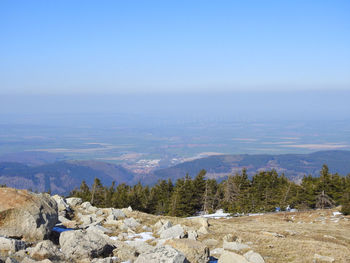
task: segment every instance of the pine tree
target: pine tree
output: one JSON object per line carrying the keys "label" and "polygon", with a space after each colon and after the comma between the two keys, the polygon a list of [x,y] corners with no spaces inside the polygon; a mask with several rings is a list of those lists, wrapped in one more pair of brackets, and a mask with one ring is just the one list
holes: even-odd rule
{"label": "pine tree", "polygon": [[203,196],[205,192],[206,188],[206,182],[205,178],[206,172],[205,170],[201,170],[192,182],[192,192],[191,205],[193,210],[195,210],[195,212],[199,212],[203,207]]}

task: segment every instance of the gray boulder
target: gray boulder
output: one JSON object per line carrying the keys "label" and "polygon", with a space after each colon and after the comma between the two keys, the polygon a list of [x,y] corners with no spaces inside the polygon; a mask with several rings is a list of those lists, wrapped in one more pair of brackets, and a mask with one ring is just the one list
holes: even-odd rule
{"label": "gray boulder", "polygon": [[223,244],[223,248],[226,250],[240,251],[245,249],[249,249],[250,247],[247,245],[242,243],[236,242],[228,242],[224,241]]}
{"label": "gray boulder", "polygon": [[18,240],[9,238],[3,237],[0,236],[0,251],[13,252],[14,252],[25,249],[26,247],[26,243],[23,241]]}
{"label": "gray boulder", "polygon": [[161,234],[164,230],[168,229],[173,226],[171,222],[167,220],[168,221],[161,221],[161,220],[157,222],[155,226],[156,226],[157,229],[158,227],[158,234]]}
{"label": "gray boulder", "polygon": [[248,252],[244,254],[244,256],[249,262],[254,263],[265,263],[264,259],[263,258],[260,254],[255,252],[251,250],[249,251]]}
{"label": "gray boulder", "polygon": [[246,260],[245,257],[242,256],[238,254],[232,252],[226,251],[223,253],[222,253],[218,260],[218,263],[248,263],[250,262]]}
{"label": "gray boulder", "polygon": [[72,198],[68,198],[67,197],[66,202],[69,206],[73,208],[82,204],[82,200],[81,198],[71,197]]}
{"label": "gray boulder", "polygon": [[93,206],[92,206],[90,202],[86,202],[82,203],[80,207],[86,211],[84,212],[91,213],[96,213],[98,209],[97,207]]}
{"label": "gray boulder", "polygon": [[116,244],[116,249],[113,250],[113,255],[115,256],[123,262],[134,262],[136,258],[140,253],[137,252],[135,248],[135,247],[129,245],[127,242],[117,241]]}
{"label": "gray boulder", "polygon": [[118,258],[116,257],[108,257],[106,258],[101,258],[97,259],[97,258],[92,260],[91,262],[94,263],[115,263],[120,262]]}
{"label": "gray boulder", "polygon": [[113,241],[107,236],[98,232],[94,231],[77,230],[75,231],[68,231],[64,232],[60,235],[59,242],[62,252],[65,254],[66,258],[73,259],[89,258],[106,257],[111,256],[114,248]]}
{"label": "gray boulder", "polygon": [[99,225],[95,225],[93,226],[94,225],[90,226],[85,230],[90,231],[92,231],[97,232],[103,234],[111,234],[113,231],[109,229]]}
{"label": "gray boulder", "polygon": [[131,217],[131,218],[124,219],[124,225],[128,227],[129,228],[134,229],[140,226],[140,223],[138,221]]}
{"label": "gray boulder", "polygon": [[16,259],[8,257],[5,262],[6,263],[19,263]]}
{"label": "gray boulder", "polygon": [[176,225],[164,230],[160,233],[160,238],[163,239],[169,239],[180,238],[184,238],[185,234],[185,232],[182,226],[178,224],[179,225]]}
{"label": "gray boulder", "polygon": [[116,220],[125,218],[126,216],[122,210],[120,209],[110,208],[109,215],[110,216],[114,217],[113,218],[112,220]]}
{"label": "gray boulder", "polygon": [[172,239],[166,241],[165,244],[170,246],[183,253],[187,259],[191,262],[203,263],[207,263],[209,260],[209,248],[200,242],[198,241],[187,239]]}
{"label": "gray boulder", "polygon": [[67,204],[64,198],[58,195],[55,195],[51,197],[56,201],[58,209],[58,212],[65,212],[70,209],[69,205]]}
{"label": "gray boulder", "polygon": [[30,257],[36,260],[40,260],[49,259],[55,260],[60,258],[64,256],[63,255],[58,249],[51,241],[47,240],[40,242],[35,246],[36,247],[30,249],[29,252]]}
{"label": "gray boulder", "polygon": [[11,237],[21,238],[27,241],[40,241],[47,237],[58,220],[57,204],[56,201],[46,194],[37,194],[24,190],[18,190],[11,188],[0,188],[0,235]]}
{"label": "gray boulder", "polygon": [[142,254],[136,259],[135,263],[148,263],[152,262],[173,263],[184,263],[188,262],[185,256],[180,252],[170,246],[158,246],[160,247],[156,247],[150,251]]}
{"label": "gray boulder", "polygon": [[196,231],[194,230],[189,230],[188,233],[188,239],[195,240],[197,240],[198,235]]}
{"label": "gray boulder", "polygon": [[145,242],[141,241],[129,241],[128,244],[129,246],[133,247],[138,254],[139,254],[145,253],[151,251],[154,247]]}

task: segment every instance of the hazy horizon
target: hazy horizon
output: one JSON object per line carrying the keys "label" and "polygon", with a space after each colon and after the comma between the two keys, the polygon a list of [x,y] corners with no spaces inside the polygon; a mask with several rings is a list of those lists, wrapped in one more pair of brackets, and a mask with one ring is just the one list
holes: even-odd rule
{"label": "hazy horizon", "polygon": [[120,158],[125,155],[136,156],[132,162],[137,163],[140,158],[161,159],[169,164],[171,160],[192,157],[207,152],[234,153],[298,153],[326,149],[350,149],[350,21],[349,17],[350,3],[346,1],[225,1],[135,1],[131,2],[113,1],[6,1],[0,1],[0,29],[2,36],[0,49],[0,153],[35,150],[63,152],[74,158]]}

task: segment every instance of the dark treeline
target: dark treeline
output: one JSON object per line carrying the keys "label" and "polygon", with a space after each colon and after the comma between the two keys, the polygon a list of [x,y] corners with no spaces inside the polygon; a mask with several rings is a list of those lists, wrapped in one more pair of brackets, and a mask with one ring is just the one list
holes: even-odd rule
{"label": "dark treeline", "polygon": [[344,213],[350,213],[350,175],[344,176],[329,173],[328,167],[324,165],[320,173],[320,177],[304,176],[300,185],[287,179],[284,175],[280,175],[275,171],[261,171],[249,179],[245,169],[239,174],[229,176],[226,180],[219,183],[214,179],[205,179],[206,170],[203,170],[193,179],[187,175],[174,183],[170,180],[161,180],[154,186],[144,186],[139,183],[133,186],[122,184],[117,185],[114,183],[108,187],[102,185],[100,180],[96,178],[91,188],[83,181],[80,188],[72,191],[71,196],[81,197],[85,201],[89,201],[94,205],[100,207],[110,207],[121,208],[130,206],[134,209],[153,214],[177,216],[190,216],[200,211],[210,213],[220,208],[231,213],[245,213],[274,211],[276,207],[284,208],[288,206],[299,209],[329,208],[338,205],[342,205]]}

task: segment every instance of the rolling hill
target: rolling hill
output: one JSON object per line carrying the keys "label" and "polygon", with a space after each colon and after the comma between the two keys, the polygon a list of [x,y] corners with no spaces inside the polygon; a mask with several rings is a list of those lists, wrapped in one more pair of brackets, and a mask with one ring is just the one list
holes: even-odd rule
{"label": "rolling hill", "polygon": [[[269,170],[274,169],[279,173],[283,173],[289,178],[295,181],[300,180],[306,173],[317,177],[323,164],[327,164],[331,172],[346,175],[350,173],[350,151],[321,151],[309,154],[293,154],[271,155],[266,154],[252,155],[245,154],[241,155],[219,155],[207,157],[186,162],[167,168],[157,170],[152,173],[143,176],[137,175],[121,166],[109,163],[91,160],[92,161],[77,161],[73,160],[55,161],[56,156],[45,157],[46,159],[40,155],[30,158],[28,157],[16,159],[13,155],[9,158],[12,162],[6,161],[0,162],[0,184],[5,184],[11,187],[36,190],[40,192],[51,190],[52,193],[67,194],[73,189],[80,186],[82,179],[86,181],[88,185],[92,184],[95,177],[99,178],[104,185],[110,185],[114,180],[117,184],[121,183],[134,184],[139,180],[144,184],[152,185],[161,179],[166,179],[170,178],[174,181],[179,178],[184,177],[187,173],[192,177],[196,176],[201,169],[207,170],[207,177],[219,180],[225,179],[228,175],[241,171],[245,167],[251,177],[260,170]],[[40,162],[36,161],[40,158]],[[33,165],[39,163],[41,165]]]}
{"label": "rolling hill", "polygon": [[133,182],[134,177],[133,173],[118,165],[94,161],[61,161],[37,166],[30,166],[26,164],[13,162],[0,162],[0,184],[5,184],[8,186],[21,189],[31,189],[34,191],[45,192],[49,190],[53,193],[66,194],[76,187],[79,187],[82,181],[85,180],[88,185],[92,185],[93,181],[95,177],[99,178],[103,184],[110,185],[114,180],[118,183],[129,183]]}
{"label": "rolling hill", "polygon": [[269,170],[274,169],[279,173],[283,173],[290,179],[297,181],[305,174],[310,174],[314,176],[318,176],[323,164],[327,164],[332,173],[338,173],[342,175],[346,175],[350,173],[350,151],[321,151],[309,154],[292,154],[270,155],[266,154],[252,155],[245,154],[241,155],[216,155],[182,163],[171,167],[158,170],[154,172],[150,180],[154,180],[171,178],[175,180],[184,176],[188,173],[192,178],[202,169],[206,169],[208,177],[217,179],[224,178],[231,174],[239,172],[245,167],[250,176],[261,170]]}

